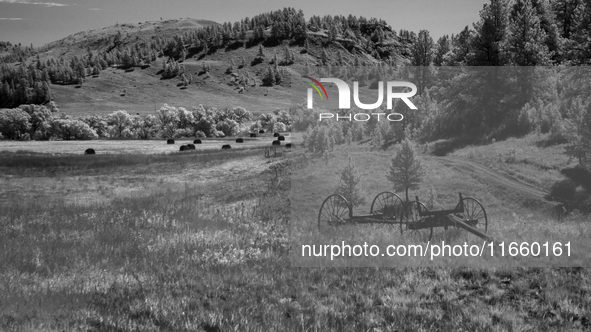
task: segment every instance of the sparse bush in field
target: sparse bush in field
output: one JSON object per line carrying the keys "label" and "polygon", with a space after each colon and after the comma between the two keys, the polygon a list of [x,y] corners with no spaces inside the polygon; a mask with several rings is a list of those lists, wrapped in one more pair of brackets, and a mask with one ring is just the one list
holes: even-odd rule
{"label": "sparse bush in field", "polygon": [[366,204],[366,201],[359,187],[361,181],[361,177],[358,172],[350,156],[349,155],[348,162],[344,168],[341,172],[334,193],[339,194],[346,198],[349,203],[354,207],[359,206]]}
{"label": "sparse bush in field", "polygon": [[198,131],[195,132],[195,137],[199,138],[203,138],[207,137],[203,131],[198,130]]}
{"label": "sparse bush in field", "polygon": [[371,149],[377,151],[382,150],[384,142],[382,135],[382,130],[378,127],[377,126],[374,130],[372,137],[371,144]]}

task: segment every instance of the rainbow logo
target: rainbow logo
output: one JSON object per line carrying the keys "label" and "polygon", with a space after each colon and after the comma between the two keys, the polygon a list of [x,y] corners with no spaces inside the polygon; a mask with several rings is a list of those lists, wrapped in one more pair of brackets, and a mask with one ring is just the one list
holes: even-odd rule
{"label": "rainbow logo", "polygon": [[[318,85],[319,85],[322,90],[323,90],[327,100],[328,100],[328,97],[325,89],[321,83],[317,80],[313,78],[307,76],[303,76],[301,77],[306,78],[312,81]],[[324,98],[321,93],[317,86],[309,82],[305,81],[303,81],[303,82],[308,84],[314,88],[318,93],[320,95],[321,99],[325,99]],[[310,94],[309,96],[311,96]]]}

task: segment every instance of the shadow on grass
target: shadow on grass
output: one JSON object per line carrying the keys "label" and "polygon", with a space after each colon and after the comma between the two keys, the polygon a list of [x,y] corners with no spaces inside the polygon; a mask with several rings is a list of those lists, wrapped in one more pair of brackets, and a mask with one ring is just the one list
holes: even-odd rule
{"label": "shadow on grass", "polygon": [[591,213],[591,172],[585,169],[578,167],[573,168],[566,168],[560,172],[568,178],[556,182],[552,187],[549,197],[564,204],[564,208],[568,211],[577,210],[587,213]]}

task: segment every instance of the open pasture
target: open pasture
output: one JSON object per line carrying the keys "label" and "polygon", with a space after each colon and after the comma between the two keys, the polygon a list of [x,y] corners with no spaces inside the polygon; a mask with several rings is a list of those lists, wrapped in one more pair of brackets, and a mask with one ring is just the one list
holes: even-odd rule
{"label": "open pasture", "polygon": [[[362,189],[369,200],[378,192],[390,189],[383,175],[394,150],[371,154],[364,143],[346,151],[337,148],[329,159],[311,158],[276,177],[268,170],[281,158],[265,158],[259,148],[162,154],[54,155],[3,152],[0,162],[2,196],[0,203],[0,284],[0,330],[13,331],[111,331],[288,331],[321,329],[325,331],[462,330],[476,331],[557,330],[586,331],[591,325],[591,279],[587,269],[429,268],[295,268],[289,258],[291,232],[298,232],[314,221],[323,198],[332,192],[347,153],[351,154],[364,180]],[[557,225],[556,221],[533,208],[528,208],[507,189],[439,162],[437,158],[424,158],[428,171],[422,188],[411,193],[440,209],[456,202],[458,190],[483,200],[491,214],[491,232],[511,231],[526,233],[530,225]],[[358,239],[376,233],[398,238],[398,232],[353,224]],[[564,223],[574,225],[585,220],[572,217]],[[370,201],[355,211],[367,213]],[[290,155],[301,156],[303,150],[296,149]]]}
{"label": "open pasture", "polygon": [[[22,151],[38,153],[61,154],[83,154],[87,148],[93,148],[97,154],[151,154],[174,153],[179,152],[180,145],[192,144],[195,139],[181,138],[175,140],[175,144],[167,144],[166,139],[150,140],[101,140],[79,141],[0,141],[0,152],[17,152]],[[195,144],[196,150],[214,150],[221,149],[222,145],[230,144],[233,149],[245,149],[263,147],[270,147],[272,141],[277,139],[266,133],[266,136],[259,136],[255,138],[251,138],[246,135],[243,136],[244,143],[236,143],[237,137],[218,139],[211,139],[209,138],[201,139],[202,144]],[[289,133],[285,133],[286,141],[282,142],[282,145],[292,142]]]}

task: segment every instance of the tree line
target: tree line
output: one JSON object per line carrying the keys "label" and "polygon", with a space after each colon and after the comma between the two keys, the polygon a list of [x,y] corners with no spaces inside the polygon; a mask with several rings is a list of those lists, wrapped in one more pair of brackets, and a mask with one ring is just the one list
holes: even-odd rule
{"label": "tree line", "polygon": [[237,107],[224,109],[206,108],[200,105],[190,110],[180,107],[174,107],[165,104],[153,114],[142,116],[138,114],[132,115],[123,110],[113,112],[105,116],[93,115],[73,118],[59,111],[55,103],[51,103],[47,106],[30,104],[11,109],[0,110],[0,138],[18,140],[83,140],[99,138],[119,138],[138,139],[192,137],[218,137],[233,136],[242,130],[245,122],[251,119],[253,114],[241,107]]}

